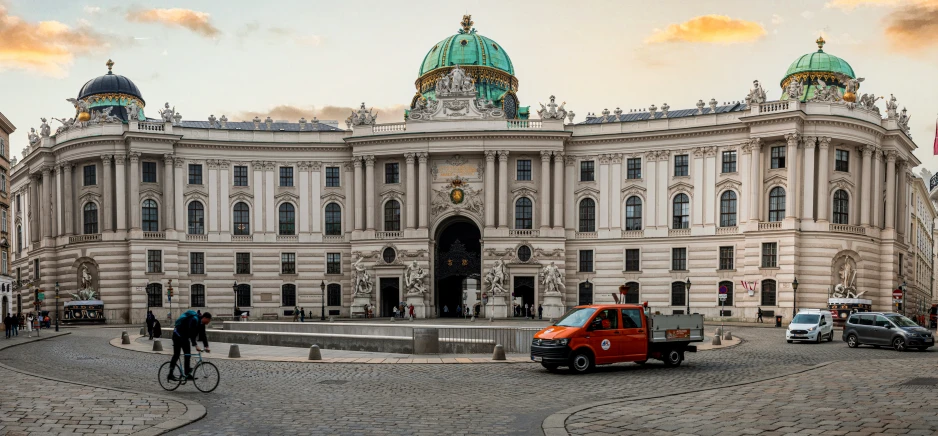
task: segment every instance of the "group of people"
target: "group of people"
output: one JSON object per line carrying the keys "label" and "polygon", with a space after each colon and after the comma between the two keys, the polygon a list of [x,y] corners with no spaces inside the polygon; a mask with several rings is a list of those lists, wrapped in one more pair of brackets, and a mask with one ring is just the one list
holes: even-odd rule
{"label": "group of people", "polygon": [[407,317],[411,318],[415,318],[415,310],[412,304],[409,305],[405,302],[399,302],[398,305],[393,308],[393,314],[394,318],[400,318],[402,319]]}
{"label": "group of people", "polygon": [[159,321],[155,316],[151,310],[148,310],[146,318],[146,322],[147,332],[149,340],[153,340],[154,337],[158,338],[162,337],[161,323]]}
{"label": "group of people", "polygon": [[19,330],[26,330],[30,335],[34,328],[39,329],[43,324],[49,321],[48,315],[43,319],[37,321],[37,317],[31,312],[25,315],[21,313],[17,314],[9,313],[3,318],[3,322],[5,331],[5,337],[8,339],[12,337],[18,336]]}
{"label": "group of people", "polygon": [[543,315],[543,307],[540,303],[536,307],[532,304],[525,303],[524,305],[516,304],[514,306],[514,312],[515,317],[523,317],[531,319],[542,319]]}
{"label": "group of people", "polygon": [[[294,307],[293,312],[293,322],[305,322],[306,314],[306,312],[304,308],[300,307]],[[312,313],[309,314],[312,315]]]}

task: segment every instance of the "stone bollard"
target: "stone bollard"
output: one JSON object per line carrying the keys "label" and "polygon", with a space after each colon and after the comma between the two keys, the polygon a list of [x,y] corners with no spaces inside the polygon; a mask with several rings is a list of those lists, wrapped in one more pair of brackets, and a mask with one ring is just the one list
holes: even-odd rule
{"label": "stone bollard", "polygon": [[470,322],[475,322],[476,319],[475,316],[472,316],[470,320]]}
{"label": "stone bollard", "polygon": [[329,316],[328,321],[330,322],[334,322],[334,320],[333,316]]}
{"label": "stone bollard", "polygon": [[391,317],[390,320],[390,322],[395,322],[395,318],[393,317]]}
{"label": "stone bollard", "polygon": [[506,356],[503,345],[499,344],[497,344],[494,349],[493,353],[492,360],[501,361],[502,361],[506,360]]}
{"label": "stone bollard", "polygon": [[232,344],[231,343],[228,357],[231,358],[239,358],[241,357],[239,347],[237,344]]}
{"label": "stone bollard", "polygon": [[128,333],[126,331],[122,331],[121,336],[121,342],[123,345],[127,345],[131,343],[130,340]]}
{"label": "stone bollard", "polygon": [[716,336],[713,336],[711,344],[716,346],[717,345],[722,345],[720,336],[718,335],[714,335]]}
{"label": "stone bollard", "polygon": [[138,333],[142,336],[146,335],[146,329],[145,327],[141,327],[140,329],[140,333]]}
{"label": "stone bollard", "polygon": [[718,336],[722,335],[723,333],[723,329],[718,327],[715,332],[715,335]]}
{"label": "stone bollard", "polygon": [[160,339],[155,339],[153,343],[152,351],[163,351],[163,348]]}
{"label": "stone bollard", "polygon": [[413,330],[413,344],[414,350],[413,354],[439,354],[440,350],[439,330],[435,328],[415,328]]}
{"label": "stone bollard", "polygon": [[321,351],[319,347],[319,346],[315,344],[311,346],[309,351],[308,360],[318,361],[322,360]]}
{"label": "stone bollard", "polygon": [[732,340],[732,337],[731,332],[727,331],[726,331],[723,339],[728,340]]}

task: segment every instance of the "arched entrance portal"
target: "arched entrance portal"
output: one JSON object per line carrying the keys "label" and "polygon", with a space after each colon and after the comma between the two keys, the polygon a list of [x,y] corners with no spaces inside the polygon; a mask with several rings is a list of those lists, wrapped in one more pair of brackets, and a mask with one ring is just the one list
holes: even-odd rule
{"label": "arched entrance portal", "polygon": [[446,317],[452,317],[459,316],[456,311],[457,306],[463,307],[467,301],[474,301],[474,296],[464,295],[463,290],[468,284],[473,289],[481,280],[481,232],[477,225],[468,219],[460,217],[452,217],[440,225],[436,238],[434,274],[435,281],[434,292],[435,307],[437,316]]}

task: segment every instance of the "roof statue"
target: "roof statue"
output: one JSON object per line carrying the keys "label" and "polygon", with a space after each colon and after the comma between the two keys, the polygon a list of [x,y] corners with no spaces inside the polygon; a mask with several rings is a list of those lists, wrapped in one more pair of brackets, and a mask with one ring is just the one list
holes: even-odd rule
{"label": "roof statue", "polygon": [[43,138],[48,138],[50,135],[50,127],[47,122],[47,118],[41,118],[40,135]]}
{"label": "roof statue", "polygon": [[848,79],[843,96],[843,100],[849,102],[853,103],[857,101],[856,93],[860,86],[860,82],[862,82],[866,79],[862,78],[853,78],[849,80]]}
{"label": "roof statue", "polygon": [[173,118],[175,114],[175,108],[170,108],[170,105],[167,101],[164,105],[164,109],[160,110],[159,112],[164,123],[165,122],[173,122]]}
{"label": "roof statue", "polygon": [[753,80],[753,86],[745,100],[747,104],[760,104],[766,102],[767,98],[765,90],[764,90],[758,80]]}
{"label": "roof statue", "polygon": [[567,116],[567,112],[564,108],[565,102],[563,102],[558,106],[555,102],[555,96],[551,95],[549,99],[549,102],[546,106],[542,103],[540,103],[541,109],[537,112],[541,119],[556,119],[563,120]]}
{"label": "roof statue", "polygon": [[415,95],[411,109],[407,115],[409,121],[453,120],[505,118],[505,112],[500,104],[479,95],[473,78],[457,64],[448,72],[437,78],[434,90],[433,96]]}
{"label": "roof statue", "polygon": [[346,121],[346,123],[349,127],[354,126],[369,125],[373,125],[376,123],[377,115],[372,109],[366,109],[365,103],[363,101],[360,107],[356,113],[354,110]]}
{"label": "roof statue", "polygon": [[842,99],[837,86],[833,84],[829,85],[824,81],[820,79],[817,79],[817,86],[813,97],[808,101],[825,102],[832,102],[841,101]]}
{"label": "roof statue", "polygon": [[787,95],[789,99],[793,100],[797,99],[801,99],[805,91],[803,83],[801,80],[791,80],[786,90]]}
{"label": "roof statue", "polygon": [[466,34],[474,32],[476,30],[471,27],[475,24],[471,19],[471,15],[463,15],[461,23],[462,28],[459,32]]}
{"label": "roof statue", "polygon": [[[831,99],[833,89],[826,89],[832,86],[838,88],[837,96],[846,94],[846,90],[849,81],[857,78],[850,64],[840,58],[825,52],[824,47],[826,42],[822,36],[815,41],[818,47],[817,51],[805,54],[797,59],[791,64],[781,82],[782,93],[780,100],[784,101],[790,99],[790,86],[793,81],[803,82],[804,91],[800,96],[800,101],[840,101]],[[815,94],[819,92],[825,94],[819,99],[815,99]],[[849,95],[842,100],[849,102],[853,101]],[[822,81],[826,84],[821,86],[818,81]],[[851,92],[855,92],[858,87],[857,81],[857,87]]]}
{"label": "roof statue", "polygon": [[28,136],[28,141],[30,145],[35,145],[39,143],[40,142],[40,138],[38,134],[36,132],[35,128],[30,128],[30,131],[27,136]]}
{"label": "roof statue", "polygon": [[892,93],[890,95],[890,99],[886,101],[887,118],[892,119],[897,118],[897,100]]}

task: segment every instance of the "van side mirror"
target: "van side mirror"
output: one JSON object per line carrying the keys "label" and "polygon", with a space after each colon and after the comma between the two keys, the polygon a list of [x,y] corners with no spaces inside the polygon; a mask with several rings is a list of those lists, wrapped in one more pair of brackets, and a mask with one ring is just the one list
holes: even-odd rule
{"label": "van side mirror", "polygon": [[894,327],[890,324],[888,323],[883,326],[888,329],[892,329]]}

